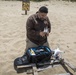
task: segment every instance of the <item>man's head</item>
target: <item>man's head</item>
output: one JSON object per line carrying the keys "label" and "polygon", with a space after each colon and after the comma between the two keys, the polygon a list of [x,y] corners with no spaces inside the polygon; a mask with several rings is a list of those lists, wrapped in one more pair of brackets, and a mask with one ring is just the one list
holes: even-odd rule
{"label": "man's head", "polygon": [[46,17],[48,12],[48,8],[44,6],[43,6],[39,8],[38,17],[43,20],[44,18],[45,20],[45,16]]}

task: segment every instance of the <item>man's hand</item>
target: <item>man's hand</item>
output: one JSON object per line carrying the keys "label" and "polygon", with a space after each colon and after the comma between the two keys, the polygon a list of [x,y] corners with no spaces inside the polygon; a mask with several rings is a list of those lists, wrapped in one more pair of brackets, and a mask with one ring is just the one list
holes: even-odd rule
{"label": "man's hand", "polygon": [[49,36],[49,33],[44,32],[40,32],[40,36],[45,37],[45,36]]}
{"label": "man's hand", "polygon": [[45,33],[45,36],[49,36],[49,33]]}
{"label": "man's hand", "polygon": [[40,32],[40,36],[44,37],[45,36],[45,32]]}

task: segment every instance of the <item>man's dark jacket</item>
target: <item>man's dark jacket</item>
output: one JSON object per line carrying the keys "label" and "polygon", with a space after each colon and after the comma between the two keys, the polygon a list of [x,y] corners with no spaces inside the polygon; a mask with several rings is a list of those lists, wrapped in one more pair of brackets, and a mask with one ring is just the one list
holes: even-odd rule
{"label": "man's dark jacket", "polygon": [[44,37],[40,36],[39,32],[40,34],[40,31],[43,31],[45,27],[48,27],[50,33],[51,29],[51,25],[49,20],[47,16],[44,20],[42,20],[38,18],[38,14],[37,13],[33,15],[28,18],[26,23],[27,37],[30,41],[38,45],[42,45],[47,42],[47,36]]}

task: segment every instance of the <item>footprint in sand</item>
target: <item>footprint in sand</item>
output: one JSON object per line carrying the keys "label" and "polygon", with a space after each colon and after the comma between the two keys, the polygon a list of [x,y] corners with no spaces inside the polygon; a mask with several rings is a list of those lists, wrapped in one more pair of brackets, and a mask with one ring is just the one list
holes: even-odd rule
{"label": "footprint in sand", "polygon": [[76,42],[73,43],[76,44]]}

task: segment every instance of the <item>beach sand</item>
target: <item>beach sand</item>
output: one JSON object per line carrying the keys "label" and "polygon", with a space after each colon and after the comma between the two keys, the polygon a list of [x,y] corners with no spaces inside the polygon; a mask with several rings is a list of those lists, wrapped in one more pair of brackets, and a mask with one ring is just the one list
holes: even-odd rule
{"label": "beach sand", "polygon": [[[51,22],[52,29],[50,34],[49,35],[48,39],[49,43],[51,49],[53,50],[57,48],[58,45],[60,49],[60,50],[65,51],[64,56],[64,58],[68,60],[69,62],[70,63],[76,67],[76,3],[61,1],[57,1],[53,0],[55,1],[36,2],[38,3],[34,2],[30,2],[30,10],[27,15],[25,15],[25,11],[22,11],[22,2],[18,1],[0,1],[0,75],[27,75],[26,72],[21,73],[17,73],[14,68],[13,64],[15,59],[18,57],[22,56],[24,54],[26,46],[26,21],[28,17],[32,14],[34,14],[37,10],[38,12],[39,7],[44,6],[44,5],[48,7],[49,11],[48,15]],[[38,73],[40,74],[38,75],[52,75],[65,72],[63,68],[61,67],[58,68],[48,69]],[[73,72],[74,75],[76,75],[76,73]]]}

